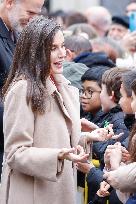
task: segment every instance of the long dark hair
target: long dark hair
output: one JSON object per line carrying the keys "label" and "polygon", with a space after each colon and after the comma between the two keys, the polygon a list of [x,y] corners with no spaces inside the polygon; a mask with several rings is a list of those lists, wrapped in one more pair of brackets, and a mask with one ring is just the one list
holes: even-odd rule
{"label": "long dark hair", "polygon": [[50,73],[50,67],[51,63],[50,58],[53,40],[55,35],[58,30],[61,30],[61,26],[56,23],[53,19],[49,19],[42,16],[38,16],[31,20],[25,28],[21,33],[18,40],[16,47],[10,72],[7,80],[3,89],[3,97],[7,93],[9,89],[12,82],[19,80],[20,77],[23,77],[27,82],[27,97],[26,95],[27,104],[31,103],[32,110],[33,112],[43,114],[45,111],[45,100],[46,80]]}

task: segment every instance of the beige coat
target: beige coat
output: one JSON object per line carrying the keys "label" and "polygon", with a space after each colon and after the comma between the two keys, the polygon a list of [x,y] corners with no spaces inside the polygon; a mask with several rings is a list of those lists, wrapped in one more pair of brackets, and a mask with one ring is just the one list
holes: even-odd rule
{"label": "beige coat", "polygon": [[118,189],[123,192],[136,192],[136,162],[123,166],[121,166],[116,170],[109,172],[108,183],[112,185],[115,189]]}
{"label": "beige coat", "polygon": [[59,85],[58,87],[59,93],[48,77],[47,82],[47,89],[49,94],[46,101],[46,114],[35,117],[30,107],[27,106],[26,101],[27,82],[23,80],[18,81],[11,89],[8,93],[5,99],[4,122],[5,150],[5,155],[2,179],[0,199],[0,204],[75,204],[75,194],[72,163],[69,161],[60,162],[57,158],[61,148],[69,148],[77,145],[80,133],[79,104],[79,98],[77,89],[69,85],[67,80],[61,75],[56,75],[55,78]]}

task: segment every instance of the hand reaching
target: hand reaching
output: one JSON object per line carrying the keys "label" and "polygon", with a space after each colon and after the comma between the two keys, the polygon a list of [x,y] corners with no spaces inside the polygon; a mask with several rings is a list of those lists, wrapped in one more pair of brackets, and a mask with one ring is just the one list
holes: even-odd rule
{"label": "hand reaching", "polygon": [[90,133],[91,132],[84,132],[83,131],[82,136],[86,136],[87,140],[87,142],[96,141],[105,141],[111,138],[112,138],[113,134],[113,130],[111,133],[111,126],[109,126],[105,128],[99,128],[95,130]]}
{"label": "hand reaching", "polygon": [[131,157],[129,153],[125,147],[122,147],[121,151],[122,149],[122,160],[123,162],[127,162],[131,160]]}
{"label": "hand reaching", "polygon": [[[76,148],[72,148],[68,149],[67,148],[63,148],[58,156],[58,158],[62,160],[64,159],[69,160],[73,162],[86,162],[89,156],[88,154],[85,154],[83,147],[82,148],[79,144]],[[77,154],[77,152],[78,150],[79,154]]]}
{"label": "hand reaching", "polygon": [[94,167],[94,165],[90,162],[91,163],[88,162],[84,163],[78,162],[76,165],[77,170],[78,170],[84,173],[89,173],[90,169]]}
{"label": "hand reaching", "polygon": [[113,129],[113,124],[110,124],[106,126],[106,128],[109,132],[110,137],[108,138],[112,139],[117,140],[124,134],[123,132],[115,135]]}
{"label": "hand reaching", "polygon": [[81,121],[81,130],[84,132],[91,132],[91,131],[96,129],[99,128],[98,126],[84,118],[82,118]]}
{"label": "hand reaching", "polygon": [[110,195],[110,192],[109,194],[108,190],[110,187],[110,186],[107,182],[103,181],[100,183],[100,188],[97,192],[97,195],[100,197],[105,197]]}
{"label": "hand reaching", "polygon": [[110,162],[111,168],[112,170],[117,169],[120,165],[122,158],[121,144],[119,143],[115,143],[117,144],[113,146],[115,146],[115,148],[111,150],[110,158]]}
{"label": "hand reaching", "polygon": [[104,154],[104,157],[105,167],[112,170],[118,168],[121,162],[122,158],[122,150],[121,150],[122,148],[120,143],[118,142],[113,145],[108,145],[106,150]]}

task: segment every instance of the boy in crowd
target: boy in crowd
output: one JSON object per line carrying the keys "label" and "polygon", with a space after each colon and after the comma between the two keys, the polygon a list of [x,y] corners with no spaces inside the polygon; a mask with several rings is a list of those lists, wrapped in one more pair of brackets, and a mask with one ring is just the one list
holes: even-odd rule
{"label": "boy in crowd", "polygon": [[[100,97],[102,109],[103,112],[106,113],[105,117],[101,124],[101,127],[103,127],[107,125],[108,124],[113,124],[113,128],[114,134],[119,135],[117,134],[123,133],[123,136],[120,137],[118,141],[122,142],[128,137],[129,131],[126,126],[124,122],[124,113],[123,113],[121,108],[118,104],[121,96],[120,91],[121,83],[122,83],[121,79],[121,75],[129,70],[125,70],[117,68],[112,68],[104,73],[102,77],[102,89],[100,95]],[[105,142],[95,142],[93,146],[93,150],[99,159],[103,167],[103,158],[106,148],[109,144],[113,144],[117,141],[111,139]]]}

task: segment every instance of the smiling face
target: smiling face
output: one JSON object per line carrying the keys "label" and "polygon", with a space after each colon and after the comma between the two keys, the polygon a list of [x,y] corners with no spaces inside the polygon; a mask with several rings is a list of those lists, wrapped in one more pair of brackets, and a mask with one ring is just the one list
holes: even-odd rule
{"label": "smiling face", "polygon": [[17,34],[22,31],[22,30],[27,24],[31,18],[39,14],[41,11],[42,5],[43,7],[44,0],[25,0],[17,1],[19,0],[13,1],[7,1],[6,5],[8,18],[9,24],[9,25]]}
{"label": "smiling face", "polygon": [[50,56],[51,64],[51,74],[61,74],[63,71],[63,65],[62,65],[64,61],[66,54],[66,52],[64,44],[64,37],[62,31],[59,30],[59,32],[58,30],[54,37],[51,51],[51,58]]}
{"label": "smiling face", "polygon": [[89,112],[93,114],[97,113],[97,111],[99,111],[101,107],[100,97],[100,93],[101,89],[96,81],[92,81],[86,80],[82,83],[82,94],[80,95],[80,99],[82,107],[82,108],[85,112]]}

